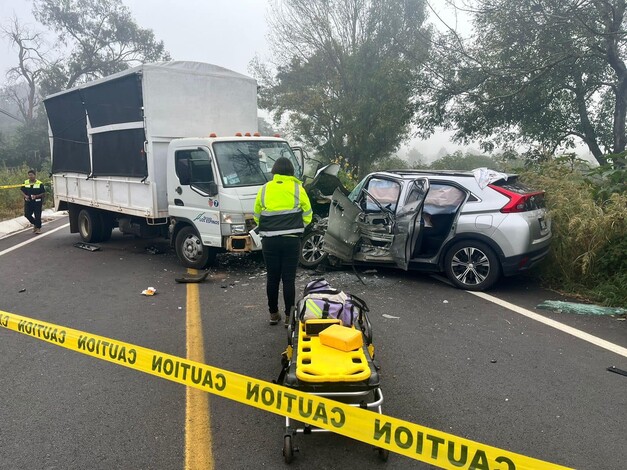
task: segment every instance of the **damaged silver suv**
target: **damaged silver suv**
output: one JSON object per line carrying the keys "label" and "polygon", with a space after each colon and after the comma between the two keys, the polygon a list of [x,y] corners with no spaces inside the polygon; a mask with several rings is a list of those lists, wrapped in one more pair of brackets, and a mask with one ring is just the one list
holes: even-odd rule
{"label": "damaged silver suv", "polygon": [[492,286],[502,275],[509,276],[528,269],[545,257],[550,250],[551,226],[544,204],[544,192],[531,190],[519,182],[517,175],[508,175],[485,169],[479,169],[472,171],[427,171],[409,170],[376,172],[365,177],[347,197],[339,188],[333,195],[329,212],[328,225],[323,237],[322,251],[344,262],[395,265],[405,270],[412,269],[445,273],[454,286],[469,290],[485,290]]}

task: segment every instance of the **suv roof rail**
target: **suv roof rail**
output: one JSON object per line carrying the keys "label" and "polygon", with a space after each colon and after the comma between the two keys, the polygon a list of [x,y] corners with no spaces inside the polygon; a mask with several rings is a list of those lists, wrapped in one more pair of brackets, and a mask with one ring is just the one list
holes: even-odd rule
{"label": "suv roof rail", "polygon": [[[468,177],[474,177],[473,171],[469,170],[434,170],[408,169],[394,169],[390,170],[383,170],[379,173],[389,173],[401,175],[408,175],[425,174],[445,176]],[[509,178],[515,178],[519,175],[515,173],[506,173]]]}
{"label": "suv roof rail", "polygon": [[394,169],[392,170],[383,170],[382,172],[394,173],[399,174],[406,174],[410,175],[415,174],[428,174],[448,176],[474,176],[473,171],[459,170],[430,170],[408,169]]}

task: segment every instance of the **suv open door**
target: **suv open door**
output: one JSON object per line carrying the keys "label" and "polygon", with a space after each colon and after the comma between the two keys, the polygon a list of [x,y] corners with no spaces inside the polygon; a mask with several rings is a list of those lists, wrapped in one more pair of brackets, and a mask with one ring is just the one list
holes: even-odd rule
{"label": "suv open door", "polygon": [[[429,185],[426,178],[418,178],[403,187],[400,182],[373,178],[361,186],[354,202],[339,191],[335,191],[329,212],[328,227],[324,237],[323,250],[345,262],[386,262],[393,263],[406,271],[420,231],[420,218],[424,201]],[[387,192],[385,201],[382,192]]]}
{"label": "suv open door", "polygon": [[425,178],[418,178],[411,183],[407,191],[404,204],[399,204],[395,215],[396,223],[394,233],[394,238],[390,249],[392,257],[397,266],[405,270],[407,270],[417,241],[420,237],[422,211],[429,186],[429,181]]}

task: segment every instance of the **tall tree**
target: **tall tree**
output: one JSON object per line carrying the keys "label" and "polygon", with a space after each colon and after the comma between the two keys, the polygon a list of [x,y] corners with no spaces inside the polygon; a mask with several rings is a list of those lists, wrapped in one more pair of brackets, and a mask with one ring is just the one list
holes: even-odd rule
{"label": "tall tree", "polygon": [[627,108],[627,68],[624,61],[627,36],[625,9],[627,0],[466,0],[466,4],[472,15],[476,35],[466,42],[453,32],[441,36],[433,55],[429,71],[431,82],[428,113],[421,116],[421,122],[425,129],[438,125],[456,129],[455,137],[461,141],[480,139],[485,149],[510,143],[538,143],[553,149],[561,145],[572,146],[578,137],[585,143],[599,163],[606,163],[606,153],[620,153],[626,149],[625,120]]}
{"label": "tall tree", "polygon": [[38,83],[46,68],[50,63],[46,56],[48,52],[45,45],[45,41],[40,32],[34,31],[29,27],[22,24],[17,17],[13,17],[8,24],[0,26],[0,34],[9,40],[9,43],[17,49],[17,64],[9,69],[7,73],[8,85],[4,87],[3,94],[8,97],[19,110],[20,121],[26,123],[32,122],[35,116],[35,110],[39,103]]}
{"label": "tall tree", "polygon": [[72,87],[78,83],[105,76],[144,62],[169,60],[170,56],[165,50],[163,42],[156,40],[152,31],[138,26],[127,7],[119,0],[34,0],[34,15],[44,25],[56,32],[58,39],[68,54],[49,69],[43,84],[47,93]]}
{"label": "tall tree", "polygon": [[[17,49],[17,65],[9,71],[10,85],[3,90],[5,96],[9,96],[17,107],[24,123],[16,132],[6,138],[0,156],[13,165],[26,161],[31,165],[39,166],[48,154],[47,122],[38,105],[42,96],[74,86],[82,82],[114,73],[144,62],[171,59],[162,42],[156,40],[151,30],[140,28],[120,0],[34,0],[34,14],[39,21],[57,35],[58,43],[51,46],[40,32],[35,32],[15,19],[3,27],[1,31]],[[13,116],[11,112],[3,109],[4,114]]]}
{"label": "tall tree", "polygon": [[367,171],[371,163],[392,153],[407,134],[414,112],[414,101],[420,65],[427,55],[430,32],[422,25],[425,17],[424,0],[286,0],[275,4],[270,18],[271,40],[276,59],[276,74],[269,73],[269,67],[257,63],[256,71],[261,84],[260,105],[274,112],[276,122],[286,117],[294,133],[326,158],[342,156],[363,173]]}

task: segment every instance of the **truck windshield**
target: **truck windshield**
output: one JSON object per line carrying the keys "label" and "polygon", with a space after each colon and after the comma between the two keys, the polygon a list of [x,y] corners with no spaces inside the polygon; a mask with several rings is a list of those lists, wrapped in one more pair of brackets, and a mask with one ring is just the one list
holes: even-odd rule
{"label": "truck windshield", "polygon": [[263,185],[274,177],[270,172],[275,161],[280,157],[286,157],[293,163],[295,170],[295,177],[302,178],[302,169],[300,163],[286,142],[255,140],[249,141],[215,142],[213,148],[224,187],[245,186]]}

